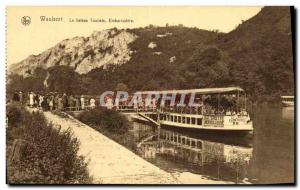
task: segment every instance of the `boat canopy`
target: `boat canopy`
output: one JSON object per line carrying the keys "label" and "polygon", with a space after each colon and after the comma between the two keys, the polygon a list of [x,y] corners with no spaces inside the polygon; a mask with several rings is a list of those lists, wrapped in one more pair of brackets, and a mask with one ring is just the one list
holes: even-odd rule
{"label": "boat canopy", "polygon": [[294,98],[294,96],[281,96],[281,98]]}
{"label": "boat canopy", "polygon": [[135,93],[138,94],[170,94],[174,93],[187,94],[191,93],[202,94],[215,94],[224,93],[233,92],[237,92],[237,91],[241,92],[245,91],[241,88],[239,87],[226,87],[224,88],[211,88],[195,89],[177,90],[171,90],[153,91],[139,91]]}

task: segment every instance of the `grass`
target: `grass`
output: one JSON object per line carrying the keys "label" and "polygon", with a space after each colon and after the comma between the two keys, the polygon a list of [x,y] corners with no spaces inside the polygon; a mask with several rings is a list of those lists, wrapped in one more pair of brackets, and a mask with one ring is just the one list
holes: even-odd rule
{"label": "grass", "polygon": [[92,126],[97,130],[97,128],[105,129],[107,131],[117,134],[123,134],[127,132],[129,127],[129,123],[125,116],[113,110],[102,109],[96,108],[98,109],[94,109],[86,111],[80,114],[77,118],[84,123],[85,123]]}

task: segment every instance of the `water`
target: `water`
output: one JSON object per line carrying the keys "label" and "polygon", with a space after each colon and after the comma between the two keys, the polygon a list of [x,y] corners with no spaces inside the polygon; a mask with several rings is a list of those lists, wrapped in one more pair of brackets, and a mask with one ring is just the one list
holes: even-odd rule
{"label": "water", "polygon": [[203,177],[207,179],[237,183],[257,183],[262,184],[285,183],[292,183],[294,180],[294,108],[284,108],[276,106],[266,106],[254,107],[250,111],[254,126],[255,131],[252,138],[225,137],[221,138],[208,136],[199,132],[165,128],[157,129],[147,124],[138,122],[133,122],[133,128],[130,132],[133,138],[136,153],[153,164],[163,169],[176,175],[185,174],[192,176],[191,180]]}

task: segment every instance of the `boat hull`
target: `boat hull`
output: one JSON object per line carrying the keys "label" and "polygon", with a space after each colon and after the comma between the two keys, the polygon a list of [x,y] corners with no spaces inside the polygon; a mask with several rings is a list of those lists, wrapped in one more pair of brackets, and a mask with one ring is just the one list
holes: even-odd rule
{"label": "boat hull", "polygon": [[283,106],[288,107],[293,107],[294,106],[294,102],[287,102],[283,101],[282,104]]}
{"label": "boat hull", "polygon": [[191,129],[197,131],[204,131],[210,133],[230,134],[252,134],[254,129],[249,126],[250,127],[236,128],[238,127],[233,128],[235,127],[218,128],[220,127],[202,127],[186,126],[182,126],[174,124],[164,123],[163,121],[162,125],[171,127],[176,128],[187,129]]}
{"label": "boat hull", "polygon": [[[194,131],[197,133],[203,133],[217,135],[217,134],[224,135],[224,133],[227,137],[229,134],[235,136],[241,136],[252,135],[253,133],[253,126],[252,122],[250,122],[246,124],[233,125],[229,125],[229,124],[222,127],[218,126],[202,125],[188,124],[184,123],[180,123],[169,121],[161,120],[159,122],[161,126],[165,126],[171,129],[176,129]],[[151,125],[153,123],[142,117],[137,114],[133,115],[132,116],[132,121],[143,122],[148,123]]]}

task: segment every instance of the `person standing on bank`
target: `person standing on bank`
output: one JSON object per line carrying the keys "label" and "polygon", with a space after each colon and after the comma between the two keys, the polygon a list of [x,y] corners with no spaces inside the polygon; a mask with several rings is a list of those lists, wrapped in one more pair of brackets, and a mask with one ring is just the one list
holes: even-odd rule
{"label": "person standing on bank", "polygon": [[54,98],[52,94],[51,97],[49,99],[49,106],[51,112],[53,110],[54,102]]}
{"label": "person standing on bank", "polygon": [[43,95],[39,95],[38,100],[39,98],[39,105],[38,103],[40,109],[41,107],[42,109],[42,104],[44,100],[44,99]]}
{"label": "person standing on bank", "polygon": [[21,90],[19,93],[19,101],[22,105],[23,103],[23,92]]}
{"label": "person standing on bank", "polygon": [[19,99],[18,92],[16,91],[13,96],[13,101],[19,101]]}
{"label": "person standing on bank", "polygon": [[79,97],[75,97],[75,103],[76,111],[79,111],[80,109],[80,102]]}
{"label": "person standing on bank", "polygon": [[63,109],[67,108],[68,102],[66,93],[64,93],[62,97],[63,107]]}
{"label": "person standing on bank", "polygon": [[59,95],[58,102],[58,110],[63,110],[64,106],[63,108],[63,98],[60,96]]}
{"label": "person standing on bank", "polygon": [[56,94],[55,98],[54,99],[54,108],[55,110],[58,109],[59,99],[59,94]]}
{"label": "person standing on bank", "polygon": [[38,107],[39,103],[39,94],[34,94],[34,107]]}
{"label": "person standing on bank", "polygon": [[85,106],[85,101],[83,96],[82,94],[80,99],[81,105],[81,109],[84,110]]}
{"label": "person standing on bank", "polygon": [[34,105],[34,97],[33,92],[30,92],[29,97],[29,103],[30,107],[33,107]]}

